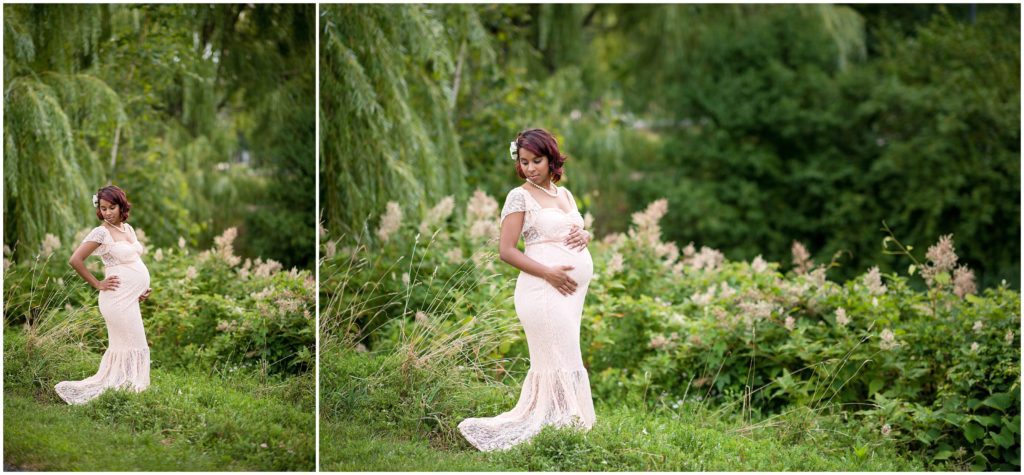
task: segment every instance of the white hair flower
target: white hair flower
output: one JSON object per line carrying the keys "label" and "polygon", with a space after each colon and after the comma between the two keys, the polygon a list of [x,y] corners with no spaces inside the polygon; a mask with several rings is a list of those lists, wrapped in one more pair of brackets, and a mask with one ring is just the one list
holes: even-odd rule
{"label": "white hair flower", "polygon": [[92,197],[92,203],[94,207],[98,207],[99,205],[98,195],[96,194],[95,193]]}
{"label": "white hair flower", "polygon": [[509,148],[511,158],[515,161],[518,161],[519,157],[518,156],[518,148],[519,148],[516,141],[512,141],[510,144],[510,150]]}

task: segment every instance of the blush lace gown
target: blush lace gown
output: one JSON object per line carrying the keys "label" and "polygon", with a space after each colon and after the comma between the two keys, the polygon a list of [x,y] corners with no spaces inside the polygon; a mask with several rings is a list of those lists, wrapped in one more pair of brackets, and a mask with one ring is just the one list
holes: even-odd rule
{"label": "blush lace gown", "polygon": [[501,221],[512,212],[525,211],[522,235],[525,241],[525,254],[538,262],[551,266],[571,265],[575,268],[567,273],[578,284],[575,293],[565,296],[544,279],[524,272],[519,273],[514,295],[515,308],[526,334],[529,352],[530,368],[524,380],[518,403],[511,411],[490,418],[466,418],[458,426],[466,440],[481,451],[503,450],[530,439],[546,425],[591,428],[596,420],[587,371],[583,365],[580,347],[580,330],[583,304],[593,271],[593,262],[588,249],[574,250],[562,243],[573,225],[583,227],[584,221],[567,189],[560,188],[572,202],[573,212],[567,213],[557,208],[544,208],[524,189],[517,187],[508,194],[501,213]]}
{"label": "blush lace gown", "polygon": [[82,242],[95,242],[101,244],[92,254],[100,256],[105,265],[105,276],[117,275],[121,283],[115,291],[99,291],[99,309],[107,325],[109,345],[103,356],[97,373],[85,380],[60,382],[55,387],[57,394],[69,404],[82,404],[96,397],[108,388],[123,388],[138,392],[148,388],[150,381],[150,355],[143,325],[138,297],[146,291],[151,283],[147,268],[139,257],[145,251],[131,226],[127,224],[132,241],[115,241],[105,226],[99,226],[92,230]]}

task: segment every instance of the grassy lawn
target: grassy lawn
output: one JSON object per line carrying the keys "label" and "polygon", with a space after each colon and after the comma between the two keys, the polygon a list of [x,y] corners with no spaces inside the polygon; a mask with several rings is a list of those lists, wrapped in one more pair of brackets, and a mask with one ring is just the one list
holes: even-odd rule
{"label": "grassy lawn", "polygon": [[646,415],[626,408],[598,407],[598,424],[589,432],[547,429],[529,442],[505,452],[481,453],[467,444],[450,448],[433,446],[428,438],[375,427],[365,421],[330,419],[321,422],[321,464],[324,471],[684,471],[916,471],[929,470],[922,462],[899,455],[895,447],[885,441],[870,443],[825,432],[797,435],[788,439],[780,429],[764,429],[750,433],[738,425],[705,425],[695,416]]}
{"label": "grassy lawn", "polygon": [[676,409],[647,410],[597,401],[597,424],[589,433],[566,429],[546,429],[529,442],[503,452],[481,453],[464,441],[453,427],[461,418],[474,413],[495,415],[514,406],[518,391],[471,383],[460,385],[446,375],[399,375],[388,360],[329,351],[321,355],[321,469],[327,471],[916,471],[941,469],[900,451],[894,440],[882,436],[877,429],[799,410],[758,423],[743,422],[730,414],[716,414],[714,409],[688,404]]}
{"label": "grassy lawn", "polygon": [[121,391],[109,391],[86,405],[69,407],[45,389],[4,387],[4,466],[25,470],[76,471],[191,471],[202,470],[229,471],[283,470],[314,471],[315,451],[311,375],[271,381],[261,380],[256,374],[220,376],[182,370],[153,369],[150,389],[138,394]]}

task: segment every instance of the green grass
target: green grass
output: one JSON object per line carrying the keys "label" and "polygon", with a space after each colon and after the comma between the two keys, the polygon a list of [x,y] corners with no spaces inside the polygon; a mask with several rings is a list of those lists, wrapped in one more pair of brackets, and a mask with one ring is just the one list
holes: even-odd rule
{"label": "green grass", "polygon": [[742,435],[734,431],[740,426],[706,426],[697,422],[698,416],[675,418],[666,414],[652,415],[625,408],[605,407],[597,408],[598,422],[590,432],[581,432],[568,429],[546,429],[528,442],[505,452],[481,453],[467,444],[453,448],[433,447],[427,438],[380,428],[361,420],[328,419],[321,422],[321,468],[326,471],[779,471],[919,471],[928,470],[923,462],[899,455],[895,447],[885,442],[857,443],[840,436],[807,436],[801,441],[788,441],[778,437],[778,430],[767,429],[760,433]]}
{"label": "green grass", "polygon": [[69,347],[56,347],[39,358],[53,355],[50,366],[31,366],[21,344],[23,335],[8,328],[5,333],[4,464],[18,469],[62,471],[173,471],[187,470],[242,471],[311,471],[315,469],[315,428],[312,373],[287,377],[267,376],[253,370],[216,374],[194,369],[153,367],[149,389],[140,393],[110,391],[82,406],[68,406],[53,393],[52,383],[59,378],[77,379],[93,373],[99,361],[98,355]]}
{"label": "green grass", "polygon": [[[717,414],[714,409],[688,403],[679,408],[644,409],[604,402],[596,396],[598,421],[589,433],[568,429],[546,429],[528,442],[504,452],[481,453],[457,435],[454,425],[468,415],[495,415],[514,406],[518,388],[499,388],[471,382],[458,383],[457,371],[436,373],[431,377],[413,372],[402,374],[393,357],[379,357],[329,350],[321,354],[321,470],[329,471],[801,471],[916,471],[940,469],[901,451],[894,440],[882,436],[877,429],[799,410],[753,425],[730,413]],[[403,380],[415,382],[412,386],[396,384]]]}

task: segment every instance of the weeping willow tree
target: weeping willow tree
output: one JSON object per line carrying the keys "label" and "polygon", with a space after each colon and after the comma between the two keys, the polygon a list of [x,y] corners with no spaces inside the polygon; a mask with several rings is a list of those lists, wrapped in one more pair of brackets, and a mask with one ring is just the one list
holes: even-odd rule
{"label": "weeping willow tree", "polygon": [[241,227],[236,247],[244,255],[270,257],[291,265],[312,265],[314,232],[313,149],[315,72],[312,5],[5,5],[5,79],[5,243],[33,249],[46,232],[68,240],[78,229],[90,225],[90,195],[96,188],[111,183],[124,187],[140,213],[132,216],[137,228],[145,229],[153,244],[168,245],[182,237],[202,246],[228,226]]}
{"label": "weeping willow tree", "polygon": [[[397,201],[409,209],[426,209],[445,195],[464,193],[465,164],[452,119],[452,101],[460,48],[466,48],[466,42],[457,40],[479,32],[479,26],[470,10],[456,6],[372,5],[324,5],[321,14],[321,133],[320,137],[322,166],[321,203],[328,228],[333,232],[351,234],[360,230],[369,217],[379,215],[388,200]],[[443,19],[449,8],[465,13],[460,22],[445,23]],[[450,34],[453,27],[472,32]]]}
{"label": "weeping willow tree", "polygon": [[[102,178],[104,170],[103,161],[117,153],[118,132],[127,126],[127,120],[120,96],[88,69],[95,61],[102,21],[110,15],[107,6],[76,5],[66,9],[16,8],[5,5],[5,37],[4,126],[4,242],[19,253],[32,252],[48,232],[66,241],[73,234],[74,226],[91,207],[90,188]],[[53,39],[72,38],[78,48],[56,48]],[[33,25],[46,25],[37,29]]]}

